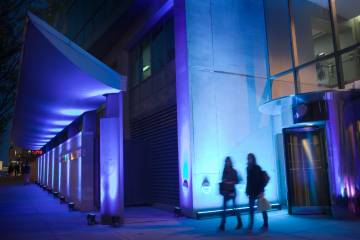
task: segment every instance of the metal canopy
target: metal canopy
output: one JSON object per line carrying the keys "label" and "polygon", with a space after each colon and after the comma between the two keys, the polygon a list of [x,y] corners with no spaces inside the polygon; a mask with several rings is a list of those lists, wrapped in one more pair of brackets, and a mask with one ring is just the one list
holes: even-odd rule
{"label": "metal canopy", "polygon": [[105,100],[104,94],[121,92],[126,89],[126,78],[121,76],[104,64],[72,42],[36,16],[30,13],[26,32],[21,67],[20,77],[15,108],[12,133],[12,141],[18,146],[28,149],[39,149],[63,129],[84,112],[98,108]]}

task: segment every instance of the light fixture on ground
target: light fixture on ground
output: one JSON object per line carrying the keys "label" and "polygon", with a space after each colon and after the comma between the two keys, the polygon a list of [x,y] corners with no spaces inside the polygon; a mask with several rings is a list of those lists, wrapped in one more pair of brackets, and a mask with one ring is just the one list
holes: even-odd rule
{"label": "light fixture on ground", "polygon": [[69,201],[68,206],[69,211],[74,211],[75,209],[75,203],[74,202],[70,202]]}
{"label": "light fixture on ground", "polygon": [[60,201],[61,205],[63,203],[65,203],[65,197],[64,196],[60,196],[59,200],[60,198]]}
{"label": "light fixture on ground", "polygon": [[88,213],[87,216],[87,221],[88,225],[95,225],[96,223],[96,214],[92,213]]}
{"label": "light fixture on ground", "polygon": [[112,219],[112,226],[114,227],[118,227],[122,224],[121,219],[121,217],[119,216],[112,216],[111,221]]}
{"label": "light fixture on ground", "polygon": [[54,190],[53,195],[55,198],[59,196],[59,194],[56,190],[55,192]]}
{"label": "light fixture on ground", "polygon": [[182,215],[181,208],[177,206],[175,207],[174,208],[174,216],[177,217],[181,217]]}

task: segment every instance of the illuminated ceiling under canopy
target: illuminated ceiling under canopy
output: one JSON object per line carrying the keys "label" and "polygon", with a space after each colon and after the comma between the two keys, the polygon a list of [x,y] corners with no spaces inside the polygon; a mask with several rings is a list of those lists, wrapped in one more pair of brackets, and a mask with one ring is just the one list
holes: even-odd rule
{"label": "illuminated ceiling under canopy", "polygon": [[12,131],[12,140],[15,145],[28,149],[39,149],[63,129],[84,112],[98,108],[105,100],[104,93],[116,93],[126,89],[126,78],[120,75],[81,48],[34,15],[29,13],[22,58],[20,78],[18,87]]}

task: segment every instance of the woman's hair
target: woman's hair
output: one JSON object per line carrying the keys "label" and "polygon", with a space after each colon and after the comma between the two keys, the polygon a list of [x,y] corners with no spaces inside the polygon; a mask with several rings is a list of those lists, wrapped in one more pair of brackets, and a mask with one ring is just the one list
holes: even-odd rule
{"label": "woman's hair", "polygon": [[227,156],[225,159],[225,164],[227,160],[228,161],[229,161],[231,165],[232,168],[232,160],[230,156]]}
{"label": "woman's hair", "polygon": [[255,154],[251,153],[249,153],[247,157],[250,158],[254,159],[253,160],[253,163],[255,166],[256,162],[256,158]]}

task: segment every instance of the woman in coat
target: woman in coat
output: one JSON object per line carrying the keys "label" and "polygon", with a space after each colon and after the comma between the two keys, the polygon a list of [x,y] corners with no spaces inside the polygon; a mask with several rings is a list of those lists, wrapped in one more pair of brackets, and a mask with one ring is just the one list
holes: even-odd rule
{"label": "woman in coat", "polygon": [[226,214],[226,206],[228,201],[231,200],[233,204],[233,208],[238,221],[236,229],[240,229],[243,226],[239,211],[236,210],[236,202],[235,204],[236,194],[235,185],[239,183],[238,175],[237,171],[233,168],[232,161],[230,157],[226,157],[225,162],[225,166],[223,171],[221,187],[220,191],[223,196],[223,213],[221,223],[219,227],[220,232],[225,230]]}
{"label": "woman in coat", "polygon": [[[254,217],[254,209],[255,201],[263,196],[266,183],[264,179],[264,175],[262,170],[260,166],[256,164],[256,158],[254,154],[253,153],[249,153],[247,157],[247,178],[246,193],[249,198],[250,218],[249,226],[248,231],[251,232],[253,227]],[[264,222],[262,228],[261,226],[261,230],[266,231],[268,230],[268,216],[266,211],[262,212]]]}

